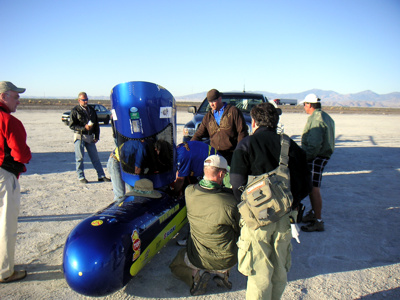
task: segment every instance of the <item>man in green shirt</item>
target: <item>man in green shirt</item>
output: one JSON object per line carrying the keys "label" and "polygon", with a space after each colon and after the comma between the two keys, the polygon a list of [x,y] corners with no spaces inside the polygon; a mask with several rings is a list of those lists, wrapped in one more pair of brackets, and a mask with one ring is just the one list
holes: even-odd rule
{"label": "man in green shirt", "polygon": [[312,172],[312,177],[313,187],[309,196],[312,208],[303,218],[303,222],[311,224],[309,224],[300,228],[306,232],[319,231],[324,231],[324,223],[321,216],[322,208],[322,199],[320,189],[323,171],[331,156],[334,150],[335,144],[335,122],[327,113],[321,110],[321,99],[314,94],[309,94],[298,104],[304,104],[305,112],[310,115],[304,128],[302,138],[302,149],[305,150],[307,157],[307,161]]}
{"label": "man in green shirt", "polygon": [[219,286],[231,289],[232,285],[229,281],[229,271],[237,262],[237,241],[240,233],[239,222],[240,216],[237,207],[237,202],[231,190],[223,187],[223,182],[228,166],[226,159],[219,155],[211,155],[204,160],[204,178],[197,184],[188,186],[185,191],[185,198],[187,210],[187,215],[190,226],[190,232],[186,247],[180,250],[170,266],[172,273],[190,286],[190,294],[195,295],[201,295],[205,293],[207,284],[212,274],[216,274],[213,279]]}

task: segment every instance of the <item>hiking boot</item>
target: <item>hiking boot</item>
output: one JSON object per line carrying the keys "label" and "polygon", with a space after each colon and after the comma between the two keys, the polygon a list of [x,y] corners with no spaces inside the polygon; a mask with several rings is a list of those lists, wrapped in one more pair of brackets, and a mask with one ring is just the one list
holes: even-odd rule
{"label": "hiking boot", "polygon": [[82,184],[86,184],[89,182],[84,178],[80,179],[79,178],[79,182]]}
{"label": "hiking boot", "polygon": [[210,273],[206,272],[202,273],[201,277],[200,275],[201,271],[198,271],[195,276],[194,278],[194,282],[191,289],[190,290],[191,295],[195,296],[196,295],[201,295],[205,294],[206,290],[207,284],[211,277]]}
{"label": "hiking boot", "polygon": [[320,231],[324,231],[324,222],[322,221],[317,221],[317,220],[305,226],[303,226],[302,225],[301,230],[307,232]]}
{"label": "hiking boot", "polygon": [[223,278],[217,275],[213,277],[213,281],[217,284],[218,287],[224,287],[228,289],[232,289],[232,283],[228,280],[229,278],[230,277],[226,274]]}
{"label": "hiking boot", "polygon": [[306,215],[302,217],[302,221],[303,223],[307,223],[316,221],[316,219],[315,214],[313,210],[310,210]]}

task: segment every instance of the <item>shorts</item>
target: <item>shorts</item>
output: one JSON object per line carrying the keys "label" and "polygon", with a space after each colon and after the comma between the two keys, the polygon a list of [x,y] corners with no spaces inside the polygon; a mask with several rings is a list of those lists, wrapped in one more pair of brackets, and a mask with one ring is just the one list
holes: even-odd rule
{"label": "shorts", "polygon": [[308,163],[311,171],[312,173],[312,181],[313,187],[317,187],[319,188],[321,186],[322,176],[324,169],[329,160],[329,158],[316,157],[314,160]]}

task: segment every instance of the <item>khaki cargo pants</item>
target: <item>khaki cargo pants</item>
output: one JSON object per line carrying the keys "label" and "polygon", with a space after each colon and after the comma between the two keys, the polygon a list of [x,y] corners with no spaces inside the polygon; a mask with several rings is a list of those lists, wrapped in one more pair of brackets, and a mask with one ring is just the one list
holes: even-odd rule
{"label": "khaki cargo pants", "polygon": [[287,273],[291,266],[291,252],[292,248],[291,241],[292,236],[289,215],[288,213],[277,222],[259,228],[255,230],[248,228],[242,220],[243,225],[238,243],[238,266],[239,272],[248,277],[246,295],[246,300],[267,299],[280,299],[287,283]]}

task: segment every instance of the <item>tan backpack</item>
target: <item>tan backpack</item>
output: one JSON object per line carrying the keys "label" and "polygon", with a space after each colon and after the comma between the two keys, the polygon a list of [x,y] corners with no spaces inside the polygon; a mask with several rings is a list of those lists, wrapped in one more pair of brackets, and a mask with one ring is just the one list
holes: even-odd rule
{"label": "tan backpack", "polygon": [[293,201],[293,197],[290,188],[290,175],[288,167],[289,156],[288,155],[290,143],[289,137],[285,134],[281,134],[281,149],[279,166],[272,171],[258,176],[248,176],[248,182],[246,186],[241,188],[243,191],[241,197],[241,201],[238,205],[239,212],[249,228],[254,229],[276,222],[283,216],[290,212]]}

